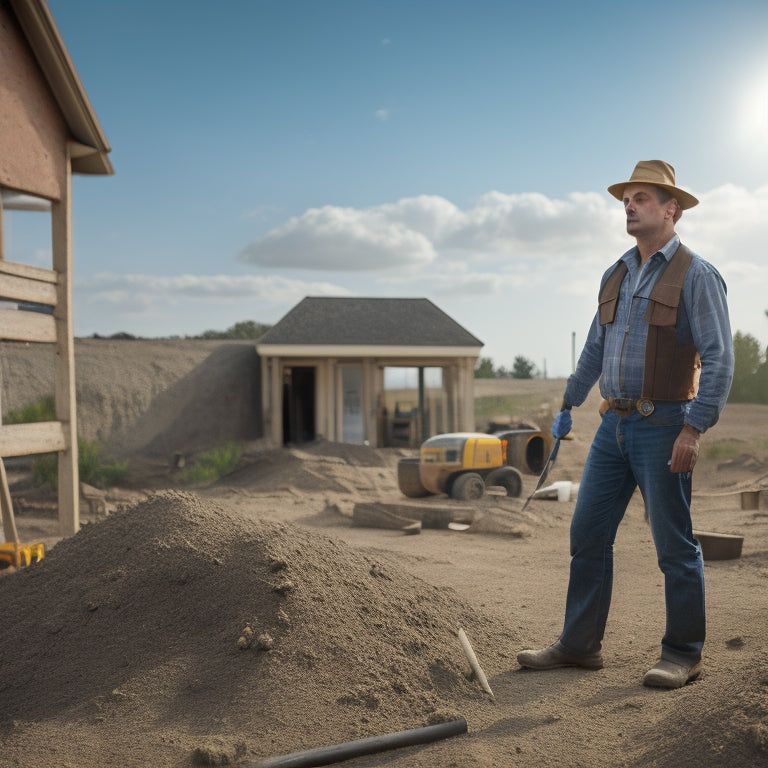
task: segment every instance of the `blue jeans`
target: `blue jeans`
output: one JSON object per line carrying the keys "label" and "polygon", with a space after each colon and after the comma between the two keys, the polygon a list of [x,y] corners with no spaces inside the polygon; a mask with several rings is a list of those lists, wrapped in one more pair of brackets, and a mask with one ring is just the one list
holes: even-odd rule
{"label": "blue jeans", "polygon": [[610,605],[613,579],[613,546],[617,530],[635,488],[640,487],[645,503],[660,568],[665,578],[666,630],[662,643],[662,658],[685,664],[695,663],[700,659],[705,636],[705,608],[703,560],[700,547],[693,535],[690,512],[691,494],[691,473],[673,474],[669,468],[673,445],[684,423],[685,405],[678,403],[660,403],[653,414],[645,419],[638,412],[622,418],[610,410],[604,415],[589,452],[581,482],[571,527],[571,564],[564,627],[559,643],[567,651],[578,654],[589,654],[600,650]]}

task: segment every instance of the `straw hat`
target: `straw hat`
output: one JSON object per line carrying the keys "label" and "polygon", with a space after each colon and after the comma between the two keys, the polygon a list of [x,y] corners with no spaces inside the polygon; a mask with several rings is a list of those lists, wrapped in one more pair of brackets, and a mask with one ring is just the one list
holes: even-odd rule
{"label": "straw hat", "polygon": [[675,186],[675,171],[671,165],[661,160],[649,160],[637,162],[631,177],[628,181],[615,184],[608,187],[608,192],[618,200],[622,201],[624,189],[628,184],[639,183],[651,184],[665,189],[672,194],[684,210],[697,205],[699,201],[692,195]]}

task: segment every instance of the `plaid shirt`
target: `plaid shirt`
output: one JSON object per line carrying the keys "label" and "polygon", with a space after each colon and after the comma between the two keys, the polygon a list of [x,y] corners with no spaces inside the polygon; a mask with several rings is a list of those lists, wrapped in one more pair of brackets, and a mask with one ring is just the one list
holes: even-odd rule
{"label": "plaid shirt", "polygon": [[[648,325],[644,318],[649,295],[660,274],[679,246],[680,238],[676,235],[641,267],[637,246],[631,249],[620,258],[628,266],[628,272],[622,284],[614,322],[602,327],[596,313],[575,372],[568,379],[564,400],[573,405],[582,404],[598,378],[601,395],[605,398],[616,397],[640,398],[642,393]],[[698,393],[688,407],[686,422],[702,432],[716,423],[727,399],[732,379],[734,362],[732,339],[726,297],[726,286],[716,269],[694,253],[684,281],[677,323],[677,337],[681,344],[694,343],[699,353],[702,367]],[[617,262],[602,275],[601,288],[616,266]]]}

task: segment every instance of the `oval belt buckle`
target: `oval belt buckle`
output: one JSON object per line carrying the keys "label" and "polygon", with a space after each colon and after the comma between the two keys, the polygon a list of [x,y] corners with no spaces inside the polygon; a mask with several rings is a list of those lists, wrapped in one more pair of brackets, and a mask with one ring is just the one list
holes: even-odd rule
{"label": "oval belt buckle", "polygon": [[639,413],[644,417],[650,416],[655,410],[655,405],[652,400],[646,398],[642,398],[637,400],[636,407]]}

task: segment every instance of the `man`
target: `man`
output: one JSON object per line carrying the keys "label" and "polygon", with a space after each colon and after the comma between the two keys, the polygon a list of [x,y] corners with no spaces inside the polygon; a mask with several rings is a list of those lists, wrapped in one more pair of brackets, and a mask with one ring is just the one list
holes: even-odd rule
{"label": "man", "polygon": [[674,227],[684,210],[698,204],[698,199],[676,187],[674,168],[661,160],[638,162],[629,181],[609,186],[609,193],[624,203],[627,231],[637,243],[602,276],[599,307],[574,374],[568,378],[562,409],[552,425],[553,436],[562,438],[571,428],[570,407],[582,404],[597,379],[607,405],[586,461],[571,526],[571,566],[563,632],[554,644],[544,649],[523,651],[517,656],[521,666],[539,670],[567,666],[602,668],[601,646],[610,605],[613,573],[613,547],[616,531],[637,485],[642,492],[660,567],[665,577],[666,625],[659,662],[642,678],[645,685],[676,689],[699,676],[705,632],[704,576],[701,549],[693,535],[690,511],[692,474],[699,452],[700,434],[716,423],[727,398],[733,374],[733,350],[724,283],[716,269],[682,245]]}

